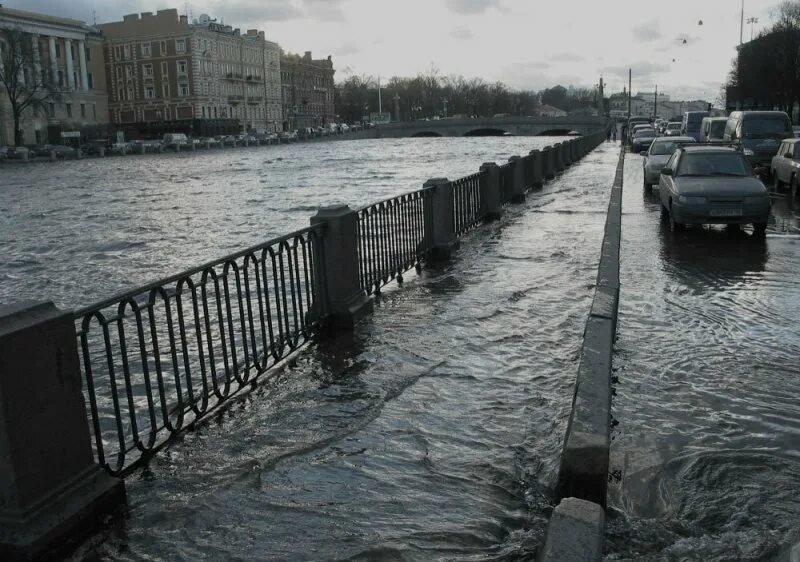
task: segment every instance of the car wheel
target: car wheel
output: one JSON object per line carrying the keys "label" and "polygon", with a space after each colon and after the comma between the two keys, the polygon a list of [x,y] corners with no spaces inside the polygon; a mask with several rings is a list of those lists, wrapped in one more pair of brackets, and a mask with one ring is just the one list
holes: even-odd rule
{"label": "car wheel", "polygon": [[758,236],[760,237],[765,235],[767,227],[767,223],[765,222],[762,222],[758,223],[753,223],[753,227],[754,235]]}

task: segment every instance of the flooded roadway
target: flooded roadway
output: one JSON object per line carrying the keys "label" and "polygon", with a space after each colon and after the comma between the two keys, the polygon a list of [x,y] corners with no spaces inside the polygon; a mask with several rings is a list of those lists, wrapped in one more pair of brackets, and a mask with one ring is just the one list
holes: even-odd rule
{"label": "flooded roadway", "polygon": [[728,232],[721,228],[693,228],[673,235],[661,220],[657,193],[643,193],[641,157],[627,154],[624,181],[621,299],[615,365],[618,380],[612,413],[619,424],[613,433],[607,545],[608,560],[762,560],[785,556],[788,549],[800,540],[800,276],[800,221],[783,196],[775,197],[767,240],[752,239],[748,232]]}
{"label": "flooded roadway", "polygon": [[455,259],[447,268],[426,270],[377,299],[375,310],[350,337],[313,343],[243,402],[172,445],[126,479],[130,507],[127,518],[82,546],[75,556],[117,560],[190,559],[328,560],[335,559],[430,560],[514,560],[531,557],[543,536],[577,369],[582,332],[590,305],[608,199],[618,157],[617,149],[605,145],[520,205],[508,207],[503,219],[467,234]]}

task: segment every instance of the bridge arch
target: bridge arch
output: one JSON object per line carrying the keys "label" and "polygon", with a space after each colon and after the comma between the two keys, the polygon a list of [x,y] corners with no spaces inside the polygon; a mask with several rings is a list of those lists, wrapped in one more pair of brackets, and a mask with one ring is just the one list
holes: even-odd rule
{"label": "bridge arch", "polygon": [[574,129],[548,129],[548,130],[538,133],[537,136],[567,136]]}
{"label": "bridge arch", "polygon": [[489,127],[484,127],[482,128],[474,129],[467,132],[462,136],[467,137],[473,137],[496,136],[505,136],[511,134],[505,130],[499,128]]}
{"label": "bridge arch", "polygon": [[423,138],[442,137],[443,135],[437,132],[433,131],[420,131],[411,135],[411,138]]}

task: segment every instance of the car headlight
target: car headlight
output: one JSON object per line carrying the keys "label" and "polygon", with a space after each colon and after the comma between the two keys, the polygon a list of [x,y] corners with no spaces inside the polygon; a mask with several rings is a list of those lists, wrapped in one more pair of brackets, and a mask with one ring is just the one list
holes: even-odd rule
{"label": "car headlight", "polygon": [[746,156],[754,156],[755,153],[754,152],[752,149],[744,148],[743,153]]}
{"label": "car headlight", "polygon": [[690,196],[679,196],[679,202],[685,204],[706,204],[706,197]]}

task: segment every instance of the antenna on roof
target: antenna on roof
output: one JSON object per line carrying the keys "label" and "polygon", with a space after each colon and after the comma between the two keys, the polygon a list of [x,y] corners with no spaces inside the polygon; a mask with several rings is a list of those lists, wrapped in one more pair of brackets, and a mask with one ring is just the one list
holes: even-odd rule
{"label": "antenna on roof", "polygon": [[93,21],[93,26],[96,26],[96,11],[94,10],[92,11]]}

